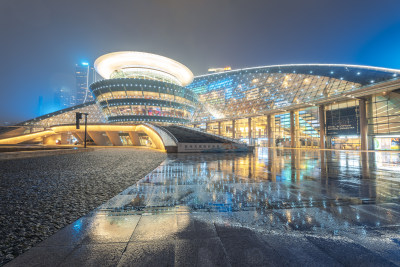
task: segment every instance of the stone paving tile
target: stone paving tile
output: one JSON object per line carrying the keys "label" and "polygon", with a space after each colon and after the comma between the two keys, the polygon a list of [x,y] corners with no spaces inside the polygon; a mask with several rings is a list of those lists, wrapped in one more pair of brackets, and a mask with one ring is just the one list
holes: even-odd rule
{"label": "stone paving tile", "polygon": [[381,203],[383,204],[378,204],[378,206],[382,207],[391,211],[400,214],[400,205],[395,203]]}
{"label": "stone paving tile", "polygon": [[175,214],[169,214],[167,215],[143,215],[140,220],[137,226],[130,239],[130,241],[134,242],[145,241],[157,241],[176,238],[177,228],[177,219]]}
{"label": "stone paving tile", "polygon": [[48,247],[63,246],[67,245],[71,246],[75,246],[81,243],[86,236],[89,228],[90,228],[93,221],[93,217],[82,217],[71,224],[63,228],[47,239],[43,241],[36,246],[41,247]]}
{"label": "stone paving tile", "polygon": [[177,222],[177,228],[176,239],[206,239],[213,238],[217,237],[217,233],[213,222],[212,222],[208,213],[193,214],[188,213],[176,216]]}
{"label": "stone paving tile", "polygon": [[345,226],[348,227],[358,226],[365,227],[377,227],[387,225],[391,225],[392,222],[376,216],[367,212],[362,211],[349,206],[338,206],[334,207],[327,207],[323,209],[330,213],[335,217],[341,219],[345,221]]}
{"label": "stone paving tile", "polygon": [[274,249],[263,242],[255,233],[248,229],[239,227],[233,227],[221,225],[216,225],[217,231],[230,262],[232,266],[279,266],[286,265],[289,263],[286,259],[279,256]]}
{"label": "stone paving tile", "polygon": [[386,222],[390,225],[396,224],[400,225],[400,213],[394,212],[392,212],[386,209],[376,205],[358,205],[356,206],[349,206],[356,209],[378,217]]}
{"label": "stone paving tile", "polygon": [[196,206],[195,202],[196,203],[201,203],[205,202],[211,198],[212,194],[206,191],[205,187],[200,185],[192,186],[182,185],[178,185],[173,187],[167,186],[158,186],[154,190],[152,195],[148,202],[148,206],[164,206],[185,205]]}
{"label": "stone paving tile", "polygon": [[225,250],[219,238],[215,237],[216,238],[189,239],[184,239],[186,240],[179,239],[176,241],[175,254],[175,266],[231,266],[228,257],[225,252]]}
{"label": "stone paving tile", "polygon": [[82,243],[87,244],[123,242],[128,242],[141,216],[134,215],[126,216],[115,216],[97,215],[90,217],[83,217],[63,229],[44,241],[38,244],[39,247],[44,247],[65,246],[66,244],[74,246]]}
{"label": "stone paving tile", "polygon": [[101,215],[93,217],[92,223],[88,229],[85,237],[82,242],[82,244],[95,244],[106,243],[125,242],[129,241],[141,217],[137,215],[121,216],[108,216]]}
{"label": "stone paving tile", "polygon": [[74,250],[74,246],[59,246],[55,247],[33,247],[28,251],[7,264],[5,266],[9,267],[36,266],[57,266],[62,263],[65,258]]}
{"label": "stone paving tile", "polygon": [[[126,195],[121,194],[117,195],[105,203],[101,205],[96,209],[100,210],[104,209],[113,210],[118,209],[132,203],[135,200],[136,196],[134,195]],[[145,206],[145,203],[143,203],[143,206]]]}
{"label": "stone paving tile", "polygon": [[250,211],[230,212],[223,212],[219,213],[215,212],[210,214],[211,218],[215,224],[223,225],[240,226],[247,227],[263,231],[274,231],[272,230],[281,231],[285,231],[290,230],[281,219],[280,217],[279,217],[271,211],[262,212],[255,210]]}
{"label": "stone paving tile", "polygon": [[384,258],[360,245],[353,242],[348,239],[340,238],[327,238],[315,237],[307,236],[307,239],[321,250],[336,260],[340,263],[346,266],[395,266],[394,264]]}
{"label": "stone paving tile", "polygon": [[141,179],[138,183],[127,188],[118,195],[151,195],[151,194],[154,189],[154,188],[152,185],[152,184],[146,182],[142,179],[146,179],[147,175],[145,178]]}
{"label": "stone paving tile", "polygon": [[147,266],[151,267],[156,266],[173,266],[175,261],[175,239],[164,239],[164,240],[155,242],[151,241],[144,242],[140,241],[129,242],[127,247],[120,260],[117,266],[121,267],[124,266]]}
{"label": "stone paving tile", "polygon": [[70,254],[65,258],[59,266],[63,267],[78,266],[91,266],[95,267],[100,266],[116,266],[118,263],[127,244],[128,243],[111,243],[107,244],[97,244],[83,245],[79,246]]}
{"label": "stone paving tile", "polygon": [[317,247],[306,239],[303,235],[283,234],[262,234],[258,236],[267,244],[275,250],[277,254],[278,254],[287,261],[288,264],[292,266],[341,266],[341,264],[327,254],[323,252]]}
{"label": "stone paving tile", "polygon": [[287,209],[273,210],[272,212],[281,218],[283,224],[289,226],[291,229],[299,231],[324,232],[332,232],[343,228],[343,220],[340,220],[340,218],[334,217],[330,214],[324,210],[317,208],[295,208],[293,209]]}
{"label": "stone paving tile", "polygon": [[398,234],[395,234],[391,231],[387,231],[387,232],[383,229],[379,230],[374,235],[369,232],[365,232],[362,234],[358,234],[348,233],[345,235],[356,243],[370,250],[384,258],[399,266],[400,266],[400,239]]}

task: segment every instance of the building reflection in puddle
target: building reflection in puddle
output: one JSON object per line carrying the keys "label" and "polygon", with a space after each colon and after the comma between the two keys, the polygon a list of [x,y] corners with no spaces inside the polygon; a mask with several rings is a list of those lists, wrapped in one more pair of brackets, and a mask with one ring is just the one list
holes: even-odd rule
{"label": "building reflection in puddle", "polygon": [[299,230],[332,229],[347,228],[351,226],[376,226],[384,224],[388,225],[399,220],[400,213],[389,213],[383,208],[378,207],[372,212],[366,208],[356,205],[399,201],[400,181],[395,170],[389,170],[380,167],[398,164],[399,153],[367,153],[343,151],[286,149],[261,149],[252,154],[187,154],[169,155],[166,161],[137,184],[127,189],[108,203],[102,206],[103,210],[116,210],[130,211],[136,214],[173,212],[185,206],[185,212],[208,212],[216,219],[232,222],[236,220],[250,224],[280,227],[284,226]]}

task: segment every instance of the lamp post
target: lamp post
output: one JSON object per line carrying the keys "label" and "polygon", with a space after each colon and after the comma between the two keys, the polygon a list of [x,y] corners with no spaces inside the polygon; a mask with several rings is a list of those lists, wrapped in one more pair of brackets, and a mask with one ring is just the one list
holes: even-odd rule
{"label": "lamp post", "polygon": [[80,129],[80,120],[82,117],[82,115],[85,115],[85,126],[84,143],[84,148],[88,147],[87,146],[86,143],[87,145],[87,119],[88,113],[84,113],[76,112],[76,129]]}

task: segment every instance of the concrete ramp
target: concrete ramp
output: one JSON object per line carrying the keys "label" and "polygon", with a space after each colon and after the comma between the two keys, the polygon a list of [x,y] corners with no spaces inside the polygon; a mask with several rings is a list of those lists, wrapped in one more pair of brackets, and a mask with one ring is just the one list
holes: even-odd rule
{"label": "concrete ramp", "polygon": [[182,153],[205,152],[245,152],[252,151],[252,147],[249,147],[248,145],[229,138],[203,132],[196,129],[183,126],[173,125],[168,126],[157,126],[161,129],[174,139],[177,144],[176,151],[166,151],[171,152]]}

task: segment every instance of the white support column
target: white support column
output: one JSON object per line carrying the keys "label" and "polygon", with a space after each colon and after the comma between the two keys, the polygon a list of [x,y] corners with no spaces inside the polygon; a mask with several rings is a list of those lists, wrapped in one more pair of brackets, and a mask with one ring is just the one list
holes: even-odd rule
{"label": "white support column", "polygon": [[235,139],[236,121],[234,120],[232,120],[232,138]]}
{"label": "white support column", "polygon": [[84,132],[78,131],[75,132],[76,136],[78,136],[80,139],[80,143],[83,144],[84,142],[85,137]]}
{"label": "white support column", "polygon": [[77,139],[80,144],[83,144],[84,140],[84,138],[82,138],[76,133],[78,132],[75,132],[71,134]]}
{"label": "white support column", "polygon": [[360,132],[361,146],[361,150],[368,150],[368,142],[367,138],[368,130],[368,125],[366,113],[367,112],[366,107],[366,102],[364,99],[360,99],[359,101],[359,105],[360,125]]}
{"label": "white support column", "polygon": [[121,146],[123,145],[120,139],[118,132],[112,132],[108,131],[106,132],[107,136],[113,145],[114,146]]}
{"label": "white support column", "polygon": [[319,107],[319,115],[320,133],[320,149],[325,149],[325,124],[326,126],[325,117],[325,107],[326,106],[322,105],[320,106]]}
{"label": "white support column", "polygon": [[107,141],[106,137],[105,137],[99,132],[91,131],[90,133],[88,130],[88,134],[92,139],[95,143],[97,145],[106,146],[108,142]]}
{"label": "white support column", "polygon": [[295,125],[294,123],[295,127],[295,147],[298,148],[300,147],[300,130],[299,115],[299,111],[296,111],[294,112],[295,116]]}
{"label": "white support column", "polygon": [[248,117],[248,135],[249,145],[253,145],[251,144],[252,140],[252,126],[251,128],[252,124],[251,126],[252,120],[251,116],[249,119]]}
{"label": "white support column", "polygon": [[130,139],[131,139],[133,147],[134,146],[139,146],[141,145],[140,142],[139,136],[137,132],[129,132]]}
{"label": "white support column", "polygon": [[61,137],[60,140],[62,145],[64,145],[68,144],[68,139],[67,141],[68,137],[68,133],[61,133]]}
{"label": "white support column", "polygon": [[268,115],[267,118],[267,127],[268,145],[270,147],[275,147],[274,127],[275,125],[275,116],[273,115]]}
{"label": "white support column", "polygon": [[294,115],[294,111],[290,111],[290,129],[291,143],[291,147],[294,148],[296,147],[295,136],[295,128]]}

